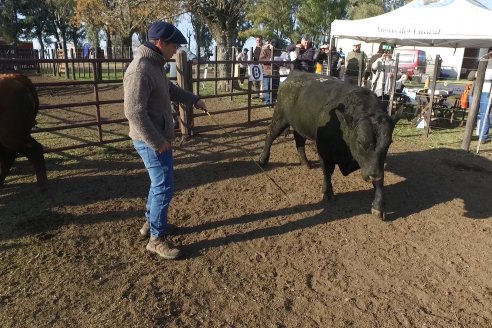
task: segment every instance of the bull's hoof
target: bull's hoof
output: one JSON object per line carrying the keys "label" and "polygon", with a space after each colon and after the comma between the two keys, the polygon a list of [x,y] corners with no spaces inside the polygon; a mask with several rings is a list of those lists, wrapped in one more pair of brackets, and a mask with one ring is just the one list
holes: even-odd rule
{"label": "bull's hoof", "polygon": [[374,208],[372,208],[371,211],[372,215],[374,215],[383,220],[383,222],[386,218],[386,213],[383,211],[378,210]]}
{"label": "bull's hoof", "polygon": [[258,163],[261,167],[265,167],[267,165],[268,161],[268,159],[264,160],[266,159],[262,159],[261,156],[258,161]]}

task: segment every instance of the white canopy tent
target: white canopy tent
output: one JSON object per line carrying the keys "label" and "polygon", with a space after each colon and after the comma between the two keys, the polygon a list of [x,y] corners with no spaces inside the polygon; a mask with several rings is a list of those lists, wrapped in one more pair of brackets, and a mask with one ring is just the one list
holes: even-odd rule
{"label": "white canopy tent", "polygon": [[400,8],[382,15],[358,20],[335,20],[331,25],[331,37],[353,39],[369,43],[378,43],[384,41],[398,45],[464,48],[487,48],[492,46],[492,30],[489,26],[492,21],[492,1],[478,0],[415,0]]}
{"label": "white canopy tent", "polygon": [[[492,46],[492,29],[488,27],[492,21],[492,0],[414,0],[408,4],[398,9],[382,15],[365,19],[355,20],[335,20],[331,26],[331,37],[338,39],[350,39],[368,43],[379,43],[385,41],[389,43],[404,46],[463,48],[488,48]],[[467,129],[465,133],[468,143],[466,147],[462,145],[463,150],[468,147],[473,125],[467,122]],[[472,108],[471,112],[476,113],[477,108]],[[426,120],[429,127],[430,114]]]}

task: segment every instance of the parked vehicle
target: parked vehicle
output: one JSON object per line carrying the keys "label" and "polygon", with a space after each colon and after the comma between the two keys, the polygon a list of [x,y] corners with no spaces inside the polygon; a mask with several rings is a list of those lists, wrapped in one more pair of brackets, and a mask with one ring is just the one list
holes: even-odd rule
{"label": "parked vehicle", "polygon": [[395,49],[395,56],[399,53],[399,62],[398,67],[400,71],[407,74],[411,80],[414,76],[420,77],[425,72],[426,66],[426,55],[425,51],[416,49]]}

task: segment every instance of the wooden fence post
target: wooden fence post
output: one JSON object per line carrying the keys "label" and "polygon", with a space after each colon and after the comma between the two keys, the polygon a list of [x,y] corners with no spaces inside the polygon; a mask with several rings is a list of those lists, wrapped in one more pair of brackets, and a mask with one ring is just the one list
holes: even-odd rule
{"label": "wooden fence post", "polygon": [[435,94],[435,89],[440,68],[440,55],[437,54],[435,60],[433,75],[430,85],[430,100],[428,105],[428,109],[426,113],[425,120],[426,124],[425,128],[426,136],[427,138],[430,132],[431,117]]}
{"label": "wooden fence post", "polygon": [[[180,87],[188,91],[193,92],[193,88],[191,76],[191,63],[188,62],[186,52],[182,51],[178,51],[176,54],[176,62],[177,82]],[[184,138],[192,136],[193,124],[193,112],[192,105],[190,109],[185,105],[180,103],[179,108],[180,124],[180,128],[182,135]]]}
{"label": "wooden fence post", "polygon": [[234,47],[232,47],[232,58],[231,71],[230,90],[230,99],[232,102],[233,98],[233,95],[234,91],[233,86],[234,88],[234,81],[236,65],[236,48]]}
{"label": "wooden fence post", "polygon": [[480,105],[480,100],[482,92],[483,85],[485,77],[485,72],[488,62],[488,60],[481,59],[479,63],[476,78],[473,89],[473,95],[468,114],[467,119],[466,125],[462,142],[461,149],[468,151],[470,146],[474,125],[476,121],[478,109]]}
{"label": "wooden fence post", "polygon": [[[392,74],[394,74],[394,76],[392,80],[391,79],[390,94],[389,101],[387,110],[389,115],[391,116],[393,107],[394,96],[395,92],[397,76],[397,73],[399,61],[399,53],[397,53],[394,65],[394,68]],[[391,66],[390,69],[391,71]]]}
{"label": "wooden fence post", "polygon": [[50,49],[51,51],[51,57],[53,60],[52,72],[53,76],[57,76],[57,65],[56,61],[57,57],[56,58],[54,49]]}
{"label": "wooden fence post", "polygon": [[71,71],[72,79],[75,80],[76,80],[75,67],[75,53],[73,48],[71,49],[70,50],[72,62],[71,65]]}
{"label": "wooden fence post", "polygon": [[217,81],[218,75],[218,66],[217,62],[218,58],[218,46],[215,46],[214,48],[215,52],[214,59],[215,62],[214,67],[214,75],[215,79],[214,83],[215,87],[214,91],[214,95],[217,95],[218,93],[218,85]]}

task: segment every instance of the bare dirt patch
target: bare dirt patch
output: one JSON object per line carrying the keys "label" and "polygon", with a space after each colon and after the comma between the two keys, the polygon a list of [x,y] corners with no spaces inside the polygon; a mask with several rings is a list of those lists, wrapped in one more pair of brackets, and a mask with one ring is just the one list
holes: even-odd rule
{"label": "bare dirt patch", "polygon": [[[172,241],[183,246],[186,256],[180,261],[164,261],[145,251],[146,241],[139,238],[138,231],[142,223],[148,179],[142,163],[128,142],[51,154],[47,156],[49,184],[41,189],[35,186],[32,167],[23,159],[18,160],[0,195],[0,326],[7,327],[415,327],[490,327],[492,323],[492,208],[490,201],[492,166],[488,155],[478,156],[452,149],[430,148],[396,134],[387,159],[385,184],[388,221],[384,222],[370,215],[371,186],[363,181],[358,172],[344,178],[336,169],[333,185],[338,199],[334,204],[321,203],[321,172],[312,142],[307,144],[307,154],[315,166],[310,171],[299,165],[292,138],[280,138],[274,143],[267,172],[287,193],[286,197],[250,158],[259,155],[268,121],[246,124],[246,114],[232,113],[215,117],[221,123],[237,123],[232,127],[201,133],[191,140],[175,147],[176,189],[169,220],[178,226]],[[42,94],[42,103],[65,96],[74,99],[78,95],[63,91],[64,95]],[[254,118],[269,118],[271,109],[257,109]],[[196,126],[215,125],[209,117],[199,117]],[[209,101],[211,111],[229,101]],[[123,127],[114,133],[126,133]],[[54,115],[51,119],[68,119]]]}

